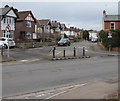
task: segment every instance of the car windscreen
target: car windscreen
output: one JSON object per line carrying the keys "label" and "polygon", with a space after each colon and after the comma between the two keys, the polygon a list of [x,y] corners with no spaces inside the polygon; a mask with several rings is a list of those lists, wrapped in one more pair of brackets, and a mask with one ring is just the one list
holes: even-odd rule
{"label": "car windscreen", "polygon": [[5,41],[5,39],[4,38],[0,38],[0,41]]}
{"label": "car windscreen", "polygon": [[11,39],[7,39],[7,41],[14,41]]}
{"label": "car windscreen", "polygon": [[59,41],[67,41],[67,39],[62,39]]}

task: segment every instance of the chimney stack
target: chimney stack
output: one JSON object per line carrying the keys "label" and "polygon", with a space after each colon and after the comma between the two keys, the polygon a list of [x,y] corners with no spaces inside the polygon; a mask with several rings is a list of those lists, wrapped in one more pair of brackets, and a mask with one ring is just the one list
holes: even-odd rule
{"label": "chimney stack", "polygon": [[106,15],[106,11],[104,9],[103,11],[103,15]]}
{"label": "chimney stack", "polygon": [[10,6],[6,5],[4,7],[6,8]]}

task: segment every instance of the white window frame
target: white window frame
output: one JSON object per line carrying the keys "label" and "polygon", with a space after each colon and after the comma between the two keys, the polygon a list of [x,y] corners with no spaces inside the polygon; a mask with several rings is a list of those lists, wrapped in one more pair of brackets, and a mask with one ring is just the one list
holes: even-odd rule
{"label": "white window frame", "polygon": [[[32,22],[30,21],[26,21],[26,28],[27,27],[31,28],[32,26]],[[27,23],[29,23],[29,27],[27,24]]]}
{"label": "white window frame", "polygon": [[[110,29],[114,29],[115,31],[115,22],[111,22],[110,24]],[[114,28],[111,28],[112,27],[111,24],[114,24]]]}

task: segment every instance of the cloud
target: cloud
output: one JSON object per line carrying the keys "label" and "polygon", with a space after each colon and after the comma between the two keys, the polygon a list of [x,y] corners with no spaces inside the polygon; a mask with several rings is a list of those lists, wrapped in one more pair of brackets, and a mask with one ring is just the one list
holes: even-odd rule
{"label": "cloud", "polygon": [[[118,3],[116,2],[76,2],[78,3],[74,2],[58,2],[60,3],[56,2],[12,2],[14,3],[9,3],[19,10],[31,10],[37,19],[46,19],[56,20],[62,22],[66,22],[66,24],[69,23],[69,24],[77,26],[81,28],[88,29],[96,29],[100,30],[101,29],[102,19],[102,13],[104,9],[107,11],[107,14],[117,14],[118,12]],[[7,3],[3,3],[3,5],[8,4],[8,1]],[[90,26],[93,25],[95,26]]]}

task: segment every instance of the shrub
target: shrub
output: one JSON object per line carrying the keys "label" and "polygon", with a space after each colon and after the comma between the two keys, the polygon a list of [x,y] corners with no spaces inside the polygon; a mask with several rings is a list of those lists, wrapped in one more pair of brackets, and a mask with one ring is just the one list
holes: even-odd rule
{"label": "shrub", "polygon": [[112,38],[108,38],[108,35],[109,31],[107,31],[101,30],[99,34],[100,35],[100,39],[103,45],[104,45],[107,49],[110,44],[112,47],[120,47],[120,29],[116,29],[118,30],[111,30],[112,34]]}

